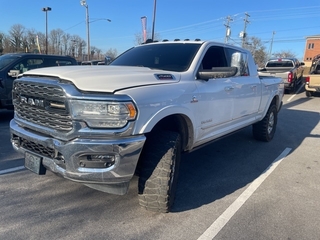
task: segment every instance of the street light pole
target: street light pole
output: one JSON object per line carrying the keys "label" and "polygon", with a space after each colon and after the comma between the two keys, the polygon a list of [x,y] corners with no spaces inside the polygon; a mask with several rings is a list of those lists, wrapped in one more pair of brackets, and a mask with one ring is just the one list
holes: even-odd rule
{"label": "street light pole", "polygon": [[81,0],[80,3],[80,4],[86,8],[86,20],[87,36],[87,49],[88,59],[87,59],[89,62],[90,58],[90,38],[89,23],[89,13],[88,6],[86,2],[86,0]]}
{"label": "street light pole", "polygon": [[45,49],[47,55],[48,53],[48,25],[47,12],[52,10],[51,9],[50,7],[44,7],[46,8],[42,8],[42,12],[43,10],[46,14],[46,51]]}

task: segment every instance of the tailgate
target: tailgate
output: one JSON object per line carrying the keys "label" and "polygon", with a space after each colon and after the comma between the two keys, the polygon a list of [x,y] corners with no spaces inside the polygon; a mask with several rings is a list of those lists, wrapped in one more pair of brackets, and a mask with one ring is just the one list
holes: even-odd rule
{"label": "tailgate", "polygon": [[[320,92],[320,75],[310,74],[306,75],[305,74],[306,82],[306,90],[310,90],[309,91],[313,89],[318,92]],[[309,81],[308,79],[309,77]]]}
{"label": "tailgate", "polygon": [[308,78],[309,76],[309,87],[320,87],[320,75],[315,75],[311,74],[313,75],[307,75]]}

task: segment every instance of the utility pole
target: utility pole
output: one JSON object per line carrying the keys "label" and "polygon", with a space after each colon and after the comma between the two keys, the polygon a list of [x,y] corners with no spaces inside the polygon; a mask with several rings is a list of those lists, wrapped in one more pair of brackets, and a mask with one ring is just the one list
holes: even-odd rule
{"label": "utility pole", "polygon": [[272,37],[271,41],[269,54],[269,58],[271,58],[272,54],[273,41],[274,39],[275,31],[272,32]]}
{"label": "utility pole", "polygon": [[156,7],[157,3],[156,0],[154,0],[154,5],[153,14],[153,18],[152,33],[152,41],[154,41],[154,34],[155,26],[156,12]]}
{"label": "utility pole", "polygon": [[232,20],[233,22],[233,20],[229,15],[227,18],[227,22],[228,23],[224,24],[226,28],[226,30],[225,43],[228,43],[228,41],[230,37],[231,34],[230,25],[229,25]]}
{"label": "utility pole", "polygon": [[245,13],[245,17],[246,16],[244,20],[244,28],[242,38],[242,47],[244,47],[246,42],[246,34],[247,36],[246,32],[247,24],[251,22],[248,21],[248,17],[249,17],[251,16],[247,13]]}

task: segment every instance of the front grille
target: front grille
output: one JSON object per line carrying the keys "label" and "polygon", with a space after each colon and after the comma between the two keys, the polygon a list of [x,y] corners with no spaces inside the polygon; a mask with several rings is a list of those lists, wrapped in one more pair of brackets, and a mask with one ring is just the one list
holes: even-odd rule
{"label": "front grille", "polygon": [[22,119],[32,123],[60,131],[71,131],[73,126],[70,114],[69,114],[66,101],[66,97],[64,93],[63,89],[57,86],[53,86],[41,85],[37,83],[24,82],[20,81],[15,81],[13,89],[13,102],[17,116]]}
{"label": "front grille", "polygon": [[55,153],[54,149],[32,142],[22,138],[20,140],[20,146],[25,149],[31,151],[31,152],[39,154],[39,155],[51,158],[53,158],[55,157]]}

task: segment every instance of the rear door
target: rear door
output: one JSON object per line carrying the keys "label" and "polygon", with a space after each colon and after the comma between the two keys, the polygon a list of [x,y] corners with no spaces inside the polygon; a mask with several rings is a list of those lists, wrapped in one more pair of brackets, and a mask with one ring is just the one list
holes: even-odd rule
{"label": "rear door", "polygon": [[237,67],[238,69],[237,75],[231,78],[233,89],[233,102],[234,110],[233,108],[232,120],[237,120],[246,119],[254,114],[258,112],[260,104],[261,98],[261,82],[258,77],[250,74],[248,66],[248,57],[247,53],[231,48],[226,48],[226,53],[227,59],[230,63],[228,64],[231,66]]}
{"label": "rear door", "polygon": [[196,110],[197,126],[199,126],[197,140],[202,142],[206,139],[215,138],[238,129],[242,122],[248,121],[258,111],[261,97],[261,84],[258,76],[250,76],[247,63],[247,54],[236,49],[219,46],[211,46],[207,51],[202,60],[201,68],[205,70],[209,70],[213,68],[222,67],[237,67],[238,71],[236,75],[232,77],[223,77],[211,79],[205,81],[198,79],[196,83],[198,90],[197,106]]}

